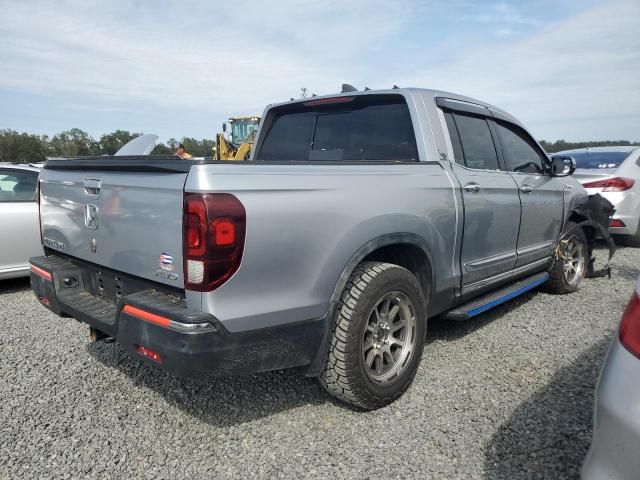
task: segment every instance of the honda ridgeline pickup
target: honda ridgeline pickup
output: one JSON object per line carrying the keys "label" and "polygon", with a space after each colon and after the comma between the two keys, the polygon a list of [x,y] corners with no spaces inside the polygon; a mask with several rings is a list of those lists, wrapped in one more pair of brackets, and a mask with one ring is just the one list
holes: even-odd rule
{"label": "honda ridgeline pickup", "polygon": [[251,158],[243,163],[153,156],[125,156],[48,160],[41,174],[39,189],[40,224],[45,255],[31,259],[31,285],[39,301],[54,313],[89,324],[93,339],[112,337],[131,355],[181,376],[223,375],[301,367],[335,396],[361,408],[374,409],[392,402],[407,389],[417,371],[429,318],[439,315],[454,320],[466,320],[539,285],[556,294],[576,291],[588,267],[591,250],[583,229],[574,226],[583,219],[579,207],[588,199],[585,191],[570,175],[575,167],[571,157],[549,157],[518,120],[498,108],[463,96],[432,90],[394,88],[296,100],[266,107]]}

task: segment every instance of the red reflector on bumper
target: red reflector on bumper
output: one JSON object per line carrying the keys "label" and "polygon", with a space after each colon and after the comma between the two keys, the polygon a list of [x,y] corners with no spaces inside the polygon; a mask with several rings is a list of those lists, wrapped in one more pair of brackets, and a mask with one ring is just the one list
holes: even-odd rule
{"label": "red reflector on bumper", "polygon": [[30,266],[31,273],[32,272],[45,279],[45,280],[52,281],[52,275],[48,272],[32,264]]}
{"label": "red reflector on bumper", "polygon": [[136,349],[138,353],[145,357],[158,363],[162,363],[161,357],[160,354],[152,350],[140,345],[136,345]]}
{"label": "red reflector on bumper", "polygon": [[626,226],[624,222],[618,219],[612,219],[610,223],[610,227],[614,227],[615,228],[620,227],[624,227]]}
{"label": "red reflector on bumper", "polygon": [[151,313],[130,305],[125,305],[122,312],[135,317],[143,320],[166,328],[170,325],[171,321],[170,319],[162,316]]}

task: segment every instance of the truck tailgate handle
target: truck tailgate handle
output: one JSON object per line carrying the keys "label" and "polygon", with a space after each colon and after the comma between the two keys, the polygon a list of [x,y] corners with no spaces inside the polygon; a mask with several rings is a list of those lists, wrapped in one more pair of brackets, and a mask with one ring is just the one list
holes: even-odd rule
{"label": "truck tailgate handle", "polygon": [[86,194],[90,196],[99,196],[100,193],[102,180],[97,179],[88,178],[84,180],[84,189]]}
{"label": "truck tailgate handle", "polygon": [[480,185],[474,182],[470,182],[463,187],[464,191],[471,193],[479,193],[482,188]]}

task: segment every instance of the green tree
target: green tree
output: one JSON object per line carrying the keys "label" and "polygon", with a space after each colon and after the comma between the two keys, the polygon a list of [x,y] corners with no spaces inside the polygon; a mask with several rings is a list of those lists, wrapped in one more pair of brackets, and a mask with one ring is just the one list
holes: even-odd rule
{"label": "green tree", "polygon": [[99,143],[97,142],[86,132],[77,128],[64,131],[53,136],[49,142],[48,156],[66,156],[71,157],[78,156],[99,155],[100,149]]}
{"label": "green tree", "polygon": [[541,139],[540,143],[547,153],[553,153],[565,150],[567,150],[590,147],[597,147],[619,145],[619,146],[632,145],[640,145],[640,142],[631,142],[627,140],[588,141],[580,142],[568,142],[563,139],[553,142],[549,142]]}
{"label": "green tree", "polygon": [[0,162],[35,163],[45,161],[47,137],[24,133],[19,133],[16,131],[6,129],[0,131]]}
{"label": "green tree", "polygon": [[192,155],[196,157],[212,157],[213,151],[214,141],[206,139],[198,140],[194,138],[188,137],[183,137],[180,143],[184,145],[186,151]]}
{"label": "green tree", "polygon": [[173,154],[173,150],[168,145],[160,143],[156,144],[156,145],[151,153],[151,155],[171,155]]}
{"label": "green tree", "polygon": [[108,134],[104,134],[100,137],[99,144],[99,154],[113,155],[123,146],[130,141],[143,134],[139,133],[132,133],[128,131],[118,129],[118,130]]}

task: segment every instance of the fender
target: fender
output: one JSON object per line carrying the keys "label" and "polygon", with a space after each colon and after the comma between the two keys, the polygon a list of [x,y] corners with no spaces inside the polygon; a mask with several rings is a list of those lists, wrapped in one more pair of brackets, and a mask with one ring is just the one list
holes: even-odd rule
{"label": "fender", "polygon": [[[575,221],[577,228],[583,228],[588,241],[588,250],[589,260],[587,277],[593,277],[608,275],[609,279],[611,275],[610,268],[610,262],[616,250],[615,242],[608,230],[608,226],[615,211],[615,209],[611,203],[599,194],[589,196],[579,203],[572,204],[565,219],[565,223],[570,220]],[[592,254],[599,234],[606,241],[609,251],[609,256],[607,262],[603,268],[594,272],[594,263],[595,259]],[[560,240],[569,233],[568,231],[561,235]]]}
{"label": "fender", "polygon": [[333,320],[335,316],[338,302],[350,276],[358,264],[362,262],[370,253],[382,247],[397,244],[410,244],[419,247],[425,254],[430,265],[431,278],[430,279],[431,285],[435,285],[435,269],[433,268],[432,253],[428,243],[420,236],[410,233],[395,233],[380,236],[368,242],[357,250],[344,267],[340,275],[332,293],[327,314],[323,317],[324,323],[323,334],[314,359],[307,369],[304,375],[312,377],[320,374],[324,365],[328,351],[333,324]]}

